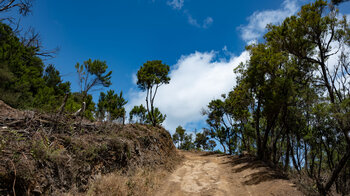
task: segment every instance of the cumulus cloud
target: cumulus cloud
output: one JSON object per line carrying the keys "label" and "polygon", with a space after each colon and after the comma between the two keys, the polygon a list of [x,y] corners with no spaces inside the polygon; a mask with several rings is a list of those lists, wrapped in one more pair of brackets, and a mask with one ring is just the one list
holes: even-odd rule
{"label": "cumulus cloud", "polygon": [[[233,87],[235,83],[235,76],[233,73],[233,69],[241,62],[245,62],[249,57],[248,52],[244,52],[239,56],[233,56],[228,60],[215,60],[218,53],[211,51],[213,52],[196,52],[186,56],[182,56],[174,66],[170,73],[171,80],[169,84],[161,87],[155,99],[155,104],[161,111],[167,115],[167,118],[163,125],[170,131],[174,133],[175,128],[179,125],[186,127],[187,125],[203,121],[205,117],[200,114],[201,109],[205,107],[212,99],[219,98],[221,94],[229,92]],[[129,110],[135,105],[145,104],[145,93],[133,90],[129,92],[130,101],[126,108]]]}
{"label": "cumulus cloud", "polygon": [[182,8],[184,4],[184,0],[168,0],[167,3],[167,4],[173,8],[173,9],[177,9],[178,10],[182,9]]}
{"label": "cumulus cloud", "polygon": [[252,15],[248,17],[248,24],[244,26],[240,26],[239,29],[241,31],[241,35],[242,39],[248,43],[252,43],[255,40],[261,37],[266,31],[266,26],[269,24],[277,24],[283,21],[285,18],[295,14],[298,11],[299,7],[297,0],[285,0],[282,5],[280,9],[274,10],[257,11],[252,14]]}

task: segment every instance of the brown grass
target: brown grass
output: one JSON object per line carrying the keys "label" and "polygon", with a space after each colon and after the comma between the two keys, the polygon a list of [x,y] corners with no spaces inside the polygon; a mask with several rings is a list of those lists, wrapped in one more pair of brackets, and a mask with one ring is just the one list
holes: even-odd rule
{"label": "brown grass", "polygon": [[[96,175],[94,180],[91,184],[89,189],[85,194],[80,193],[81,195],[96,196],[130,196],[128,195],[143,196],[152,195],[153,191],[157,189],[166,176],[167,176],[171,173],[167,170],[163,169],[154,170],[150,169],[138,169],[133,175],[129,176],[125,175],[120,172],[116,172],[105,175]],[[71,191],[67,196],[74,195],[79,195],[79,193]]]}

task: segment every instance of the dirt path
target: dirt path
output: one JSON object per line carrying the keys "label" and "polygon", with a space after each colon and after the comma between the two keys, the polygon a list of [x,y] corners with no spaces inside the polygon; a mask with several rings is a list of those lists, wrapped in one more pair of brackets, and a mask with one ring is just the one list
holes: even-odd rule
{"label": "dirt path", "polygon": [[224,195],[236,196],[275,195],[294,195],[292,196],[302,195],[295,187],[294,185],[280,175],[270,169],[260,162],[254,160],[250,157],[246,157],[240,158],[214,154],[210,155],[202,153],[179,152],[185,156],[184,162],[163,184],[155,195],[159,196],[168,195],[176,196],[199,195],[213,195],[217,196]]}

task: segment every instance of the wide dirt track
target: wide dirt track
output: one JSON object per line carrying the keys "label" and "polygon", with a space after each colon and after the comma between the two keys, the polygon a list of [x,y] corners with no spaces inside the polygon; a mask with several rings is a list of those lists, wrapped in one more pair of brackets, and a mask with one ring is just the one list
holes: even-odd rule
{"label": "wide dirt track", "polygon": [[179,196],[186,195],[200,196],[214,195],[223,196],[243,196],[288,195],[292,196],[304,195],[298,191],[294,184],[287,180],[279,173],[271,169],[261,162],[257,161],[252,157],[248,156],[241,157],[215,154],[202,153],[182,152],[178,152],[184,156],[184,163],[176,169],[163,183],[162,185],[155,195],[160,196],[166,195]]}

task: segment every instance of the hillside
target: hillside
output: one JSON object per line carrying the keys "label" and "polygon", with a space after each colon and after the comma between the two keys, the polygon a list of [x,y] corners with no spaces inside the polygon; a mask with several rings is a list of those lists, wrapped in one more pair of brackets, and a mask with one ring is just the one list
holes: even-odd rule
{"label": "hillside", "polygon": [[164,128],[137,124],[121,125],[102,123],[95,123],[85,120],[81,121],[71,116],[48,115],[32,111],[22,111],[14,109],[0,101],[0,195],[7,195],[113,195],[233,195],[259,195],[267,193],[277,195],[302,195],[283,175],[266,166],[263,162],[257,161],[252,157],[248,156],[241,157],[226,155],[177,151],[168,132]]}
{"label": "hillside", "polygon": [[[169,133],[164,128],[137,124],[124,125],[126,126],[104,123],[93,123],[87,120],[81,121],[71,116],[63,116],[43,114],[31,111],[20,111],[12,108],[0,101],[0,195],[54,195],[66,193],[75,195],[80,193],[85,194],[88,190],[90,195],[101,195],[105,190],[99,190],[99,180],[103,180],[105,174],[118,174],[119,178],[132,179],[132,176],[138,175],[137,171],[155,171],[155,169],[172,170],[179,159]],[[128,190],[121,190],[128,194],[132,187]]]}

